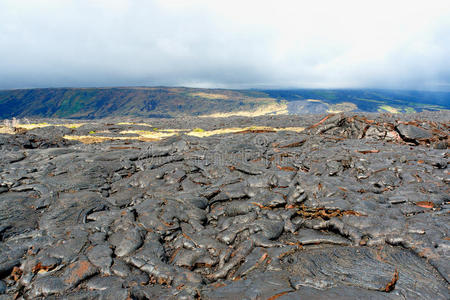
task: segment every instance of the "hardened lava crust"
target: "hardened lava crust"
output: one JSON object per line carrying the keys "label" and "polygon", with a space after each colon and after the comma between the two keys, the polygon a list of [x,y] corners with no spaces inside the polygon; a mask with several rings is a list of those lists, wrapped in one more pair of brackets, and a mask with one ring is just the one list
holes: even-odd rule
{"label": "hardened lava crust", "polygon": [[18,125],[20,119],[5,123],[0,138],[0,299],[337,299],[449,299],[450,246],[449,227],[450,197],[448,160],[450,112],[426,112],[412,115],[354,114],[212,118],[158,119],[141,120],[107,119],[93,121],[33,120],[34,124]]}

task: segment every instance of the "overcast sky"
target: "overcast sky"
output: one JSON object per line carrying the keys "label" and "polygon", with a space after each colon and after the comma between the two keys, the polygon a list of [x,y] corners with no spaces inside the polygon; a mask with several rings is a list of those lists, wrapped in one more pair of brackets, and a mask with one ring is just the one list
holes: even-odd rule
{"label": "overcast sky", "polygon": [[353,88],[364,87],[437,90],[450,91],[450,0],[379,0],[375,1],[355,0],[310,0],[306,1],[270,0],[82,0],[0,0],[0,88],[82,86],[176,85],[205,87],[250,88],[282,87],[291,88]]}

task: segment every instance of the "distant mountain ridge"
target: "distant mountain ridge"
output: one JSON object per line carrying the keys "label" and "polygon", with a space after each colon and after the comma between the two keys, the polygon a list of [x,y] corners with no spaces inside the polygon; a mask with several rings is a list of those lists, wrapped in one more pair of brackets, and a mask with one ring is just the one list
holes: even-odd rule
{"label": "distant mountain ridge", "polygon": [[116,88],[54,88],[34,89],[0,90],[0,119],[16,117],[65,118],[82,119],[91,119],[109,117],[126,116],[166,118],[185,116],[224,116],[236,114],[244,115],[321,113],[325,112],[356,111],[376,112],[380,111],[393,112],[418,112],[424,110],[450,110],[450,93],[436,92],[401,91],[381,90],[340,90],[310,89],[288,90],[241,90],[186,88],[182,87],[118,87]]}

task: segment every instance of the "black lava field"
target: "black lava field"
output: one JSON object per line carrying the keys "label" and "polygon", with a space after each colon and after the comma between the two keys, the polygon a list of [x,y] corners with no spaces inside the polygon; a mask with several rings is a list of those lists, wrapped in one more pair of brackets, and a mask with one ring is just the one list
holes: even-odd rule
{"label": "black lava field", "polygon": [[[255,117],[155,119],[138,120],[134,122],[112,119],[100,119],[77,127],[49,126],[32,129],[15,128],[13,133],[0,133],[0,299],[327,299],[449,299],[450,213],[449,138],[450,112],[424,112],[416,114],[351,114]],[[170,129],[189,129],[198,132],[197,136],[174,130],[176,134],[158,139],[133,139],[135,134],[124,135],[119,132],[150,130],[143,123],[150,123],[155,133]],[[64,138],[68,136],[86,136],[104,134],[111,139],[90,143]],[[44,120],[55,125],[68,120]],[[224,128],[246,128],[228,133]],[[303,131],[279,129],[305,127]],[[216,130],[217,134],[200,134]]]}

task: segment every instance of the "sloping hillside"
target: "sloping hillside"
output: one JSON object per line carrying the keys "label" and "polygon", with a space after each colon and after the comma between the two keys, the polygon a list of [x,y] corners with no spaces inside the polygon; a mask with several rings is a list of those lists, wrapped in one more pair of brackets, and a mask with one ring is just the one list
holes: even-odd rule
{"label": "sloping hillside", "polygon": [[349,90],[240,90],[156,87],[125,87],[121,88],[62,88],[7,90],[0,91],[0,119],[30,117],[88,119],[124,116],[167,118],[186,116],[210,116],[217,117],[234,115],[253,116],[276,114],[297,114],[348,111],[387,112],[395,113],[400,112],[419,112],[423,110],[439,110],[450,109],[450,93],[417,92],[405,91]]}
{"label": "sloping hillside", "polygon": [[279,104],[282,101],[269,98],[265,93],[253,91],[212,90],[200,89],[154,87],[156,88],[77,88],[12,90],[0,91],[0,118],[23,117],[31,116],[42,117],[75,118],[99,118],[111,116],[127,116],[125,115],[148,117],[199,116],[209,114],[244,110],[251,111],[261,107],[267,107],[269,112],[283,109]]}

